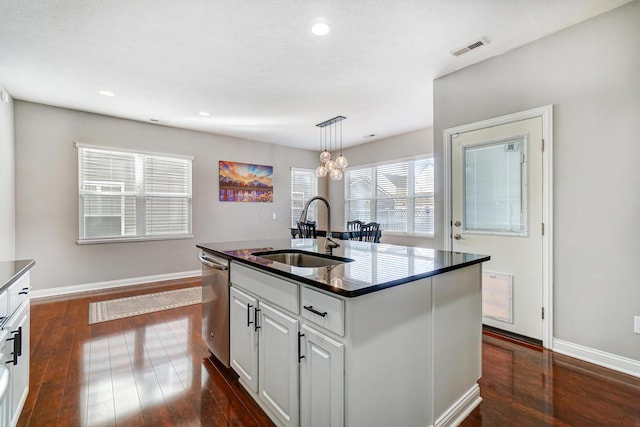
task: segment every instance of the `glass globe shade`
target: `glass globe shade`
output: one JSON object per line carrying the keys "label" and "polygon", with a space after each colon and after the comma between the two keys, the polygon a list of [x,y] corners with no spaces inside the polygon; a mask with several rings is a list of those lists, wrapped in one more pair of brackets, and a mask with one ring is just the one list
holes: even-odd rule
{"label": "glass globe shade", "polygon": [[330,177],[332,180],[336,180],[336,181],[341,179],[343,175],[341,170],[337,168],[334,169],[330,171]]}
{"label": "glass globe shade", "polygon": [[336,169],[336,165],[334,161],[332,160],[330,160],[325,163],[325,167],[329,172],[335,169]]}
{"label": "glass globe shade", "polygon": [[320,160],[323,165],[331,159],[331,154],[329,151],[325,150],[320,154]]}
{"label": "glass globe shade", "polygon": [[315,171],[317,177],[323,177],[327,175],[327,171],[326,168],[322,165],[321,165],[317,167]]}
{"label": "glass globe shade", "polygon": [[346,167],[348,163],[347,158],[342,155],[340,155],[335,161],[335,163],[338,168],[342,169],[346,168]]}

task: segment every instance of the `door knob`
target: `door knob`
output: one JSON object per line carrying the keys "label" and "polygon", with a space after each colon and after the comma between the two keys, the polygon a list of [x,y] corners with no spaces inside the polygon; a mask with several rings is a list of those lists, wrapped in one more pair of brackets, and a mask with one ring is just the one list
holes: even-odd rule
{"label": "door knob", "polygon": [[457,227],[460,227],[461,226],[461,222],[458,220],[459,221],[455,221],[454,225]]}
{"label": "door knob", "polygon": [[457,233],[452,237],[456,240],[462,240],[462,236],[458,233]]}

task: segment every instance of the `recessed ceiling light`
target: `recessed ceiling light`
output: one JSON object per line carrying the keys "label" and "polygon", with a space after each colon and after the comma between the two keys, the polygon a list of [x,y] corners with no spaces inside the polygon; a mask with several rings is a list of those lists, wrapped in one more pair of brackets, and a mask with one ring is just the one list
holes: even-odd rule
{"label": "recessed ceiling light", "polygon": [[330,30],[330,28],[327,24],[323,23],[318,23],[314,25],[313,25],[311,29],[312,33],[316,35],[321,36],[328,34]]}
{"label": "recessed ceiling light", "polygon": [[115,96],[115,93],[107,90],[102,90],[98,91],[98,93],[104,96],[111,97]]}
{"label": "recessed ceiling light", "polygon": [[200,113],[199,111],[199,115],[205,117],[209,117],[210,115],[210,113],[205,111],[201,111]]}

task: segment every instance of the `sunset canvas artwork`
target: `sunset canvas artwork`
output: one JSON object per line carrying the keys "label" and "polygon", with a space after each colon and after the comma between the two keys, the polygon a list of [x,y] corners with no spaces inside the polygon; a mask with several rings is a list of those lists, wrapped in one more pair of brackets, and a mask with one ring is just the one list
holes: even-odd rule
{"label": "sunset canvas artwork", "polygon": [[273,202],[273,167],[269,166],[241,163],[226,161],[219,161],[219,201],[244,202]]}

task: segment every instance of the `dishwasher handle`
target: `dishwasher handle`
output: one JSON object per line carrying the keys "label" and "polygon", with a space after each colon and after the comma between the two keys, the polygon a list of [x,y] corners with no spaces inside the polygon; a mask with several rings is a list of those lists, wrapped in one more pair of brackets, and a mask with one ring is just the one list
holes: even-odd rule
{"label": "dishwasher handle", "polygon": [[205,254],[200,252],[199,257],[200,262],[208,267],[213,268],[219,270],[228,270],[228,264],[222,264],[209,257]]}

